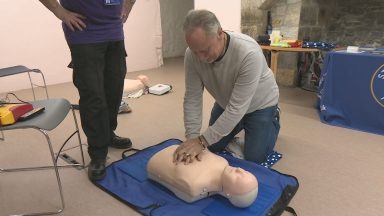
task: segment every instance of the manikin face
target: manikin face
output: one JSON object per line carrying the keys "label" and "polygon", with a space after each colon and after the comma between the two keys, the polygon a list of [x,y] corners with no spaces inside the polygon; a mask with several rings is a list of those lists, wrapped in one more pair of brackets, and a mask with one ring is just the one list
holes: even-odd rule
{"label": "manikin face", "polygon": [[213,63],[223,52],[224,46],[224,36],[225,34],[220,27],[217,34],[207,35],[202,28],[197,28],[187,33],[185,37],[188,45],[190,49],[194,54],[198,56],[199,60],[208,63]]}
{"label": "manikin face", "polygon": [[223,188],[223,189],[226,194],[233,195],[241,195],[249,192],[259,186],[258,185],[257,180],[254,175],[249,172],[244,170],[245,169],[235,167],[227,166],[224,170],[222,178]]}

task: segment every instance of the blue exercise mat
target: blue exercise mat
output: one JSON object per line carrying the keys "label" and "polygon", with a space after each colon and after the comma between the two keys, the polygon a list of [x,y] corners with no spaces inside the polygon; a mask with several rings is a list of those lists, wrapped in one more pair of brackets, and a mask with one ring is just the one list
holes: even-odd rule
{"label": "blue exercise mat", "polygon": [[137,152],[127,157],[113,163],[106,168],[107,172],[106,177],[102,180],[93,183],[116,198],[125,203],[143,215],[180,216],[216,216],[234,215],[239,216],[280,215],[286,208],[288,204],[295,194],[299,186],[297,179],[293,176],[282,174],[276,171],[251,162],[235,158],[228,154],[218,154],[228,160],[230,166],[240,167],[252,173],[257,177],[259,185],[258,195],[254,203],[249,208],[239,208],[235,207],[225,198],[219,195],[215,195],[192,203],[187,203],[175,196],[171,191],[159,184],[148,179],[146,169],[147,163],[152,156],[159,151],[171,145],[180,144],[181,140],[171,139]]}

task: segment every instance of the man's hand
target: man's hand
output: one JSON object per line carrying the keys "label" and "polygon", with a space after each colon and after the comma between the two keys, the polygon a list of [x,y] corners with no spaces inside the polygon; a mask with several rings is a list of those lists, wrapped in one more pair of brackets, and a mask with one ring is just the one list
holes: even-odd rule
{"label": "man's hand", "polygon": [[86,26],[84,22],[83,23],[83,19],[86,19],[86,17],[80,14],[66,10],[67,9],[62,8],[61,10],[58,10],[58,12],[54,14],[61,20],[73,31],[78,30],[82,31]]}
{"label": "man's hand", "polygon": [[173,155],[173,162],[176,163],[183,162],[186,164],[192,163],[196,159],[201,162],[201,154],[204,148],[200,143],[199,139],[198,138],[194,138],[186,141],[181,144],[180,145],[175,151]]}
{"label": "man's hand", "polygon": [[79,30],[83,30],[86,26],[82,19],[86,19],[87,18],[82,15],[78,14],[67,10],[60,5],[57,1],[58,0],[40,0],[40,2],[52,12],[55,16],[61,20],[73,31],[75,31],[75,28]]}
{"label": "man's hand", "polygon": [[122,19],[123,23],[125,23],[130,13],[135,2],[135,0],[124,0],[124,1],[121,14],[120,18]]}

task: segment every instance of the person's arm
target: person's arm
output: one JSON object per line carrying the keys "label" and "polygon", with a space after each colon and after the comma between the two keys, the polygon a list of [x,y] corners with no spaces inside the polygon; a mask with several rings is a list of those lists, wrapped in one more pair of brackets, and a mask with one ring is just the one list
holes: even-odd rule
{"label": "person's arm", "polygon": [[75,31],[75,29],[82,30],[86,27],[85,23],[81,20],[86,18],[83,15],[69,11],[62,7],[57,1],[58,0],[40,0],[40,2],[54,14],[57,18],[61,20],[73,31]]}
{"label": "person's arm", "polygon": [[220,139],[229,134],[240,121],[246,113],[250,105],[258,85],[263,68],[262,62],[264,57],[261,52],[253,51],[248,54],[243,61],[240,70],[239,75],[235,83],[229,102],[224,111],[212,126],[208,127],[206,131],[202,134],[206,141],[209,145],[213,144],[219,141]]}
{"label": "person's arm", "polygon": [[122,18],[123,23],[125,23],[131,11],[134,4],[135,4],[136,0],[122,0],[124,1],[123,4],[121,15],[121,20]]}
{"label": "person's arm", "polygon": [[184,117],[185,135],[187,139],[195,138],[199,136],[202,125],[202,115],[203,93],[204,87],[202,82],[199,76],[195,70],[192,60],[191,51],[187,49],[184,62],[185,68],[185,93],[183,105],[184,109]]}
{"label": "person's arm", "polygon": [[185,135],[187,140],[180,145],[175,151],[173,155],[173,162],[178,163],[184,161],[185,164],[192,163],[196,159],[201,161],[201,153],[204,149],[202,145],[200,145],[198,137],[202,126],[202,115],[203,93],[204,88],[203,83],[200,78],[197,72],[193,63],[191,50],[190,52],[189,47],[186,51],[184,60],[185,70],[185,93],[183,106],[184,108],[184,117]]}

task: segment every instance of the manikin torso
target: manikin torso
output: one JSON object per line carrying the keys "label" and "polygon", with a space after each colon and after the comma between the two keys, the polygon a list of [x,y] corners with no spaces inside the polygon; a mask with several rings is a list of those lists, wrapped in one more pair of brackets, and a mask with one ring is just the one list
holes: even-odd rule
{"label": "manikin torso", "polygon": [[250,173],[239,168],[230,167],[226,159],[208,151],[202,151],[201,161],[195,161],[187,165],[183,163],[174,164],[173,159],[173,154],[179,145],[172,145],[156,153],[149,161],[147,167],[147,173],[149,178],[163,185],[172,191],[177,196],[187,202],[193,202],[213,194],[220,194],[224,196],[247,194],[251,190],[256,193],[252,193],[251,198],[247,198],[248,202],[253,202],[257,194],[257,182],[256,178]]}
{"label": "manikin torso", "polygon": [[130,93],[143,89],[148,86],[148,84],[149,80],[147,76],[143,75],[138,75],[136,79],[124,79],[124,92],[126,93]]}

